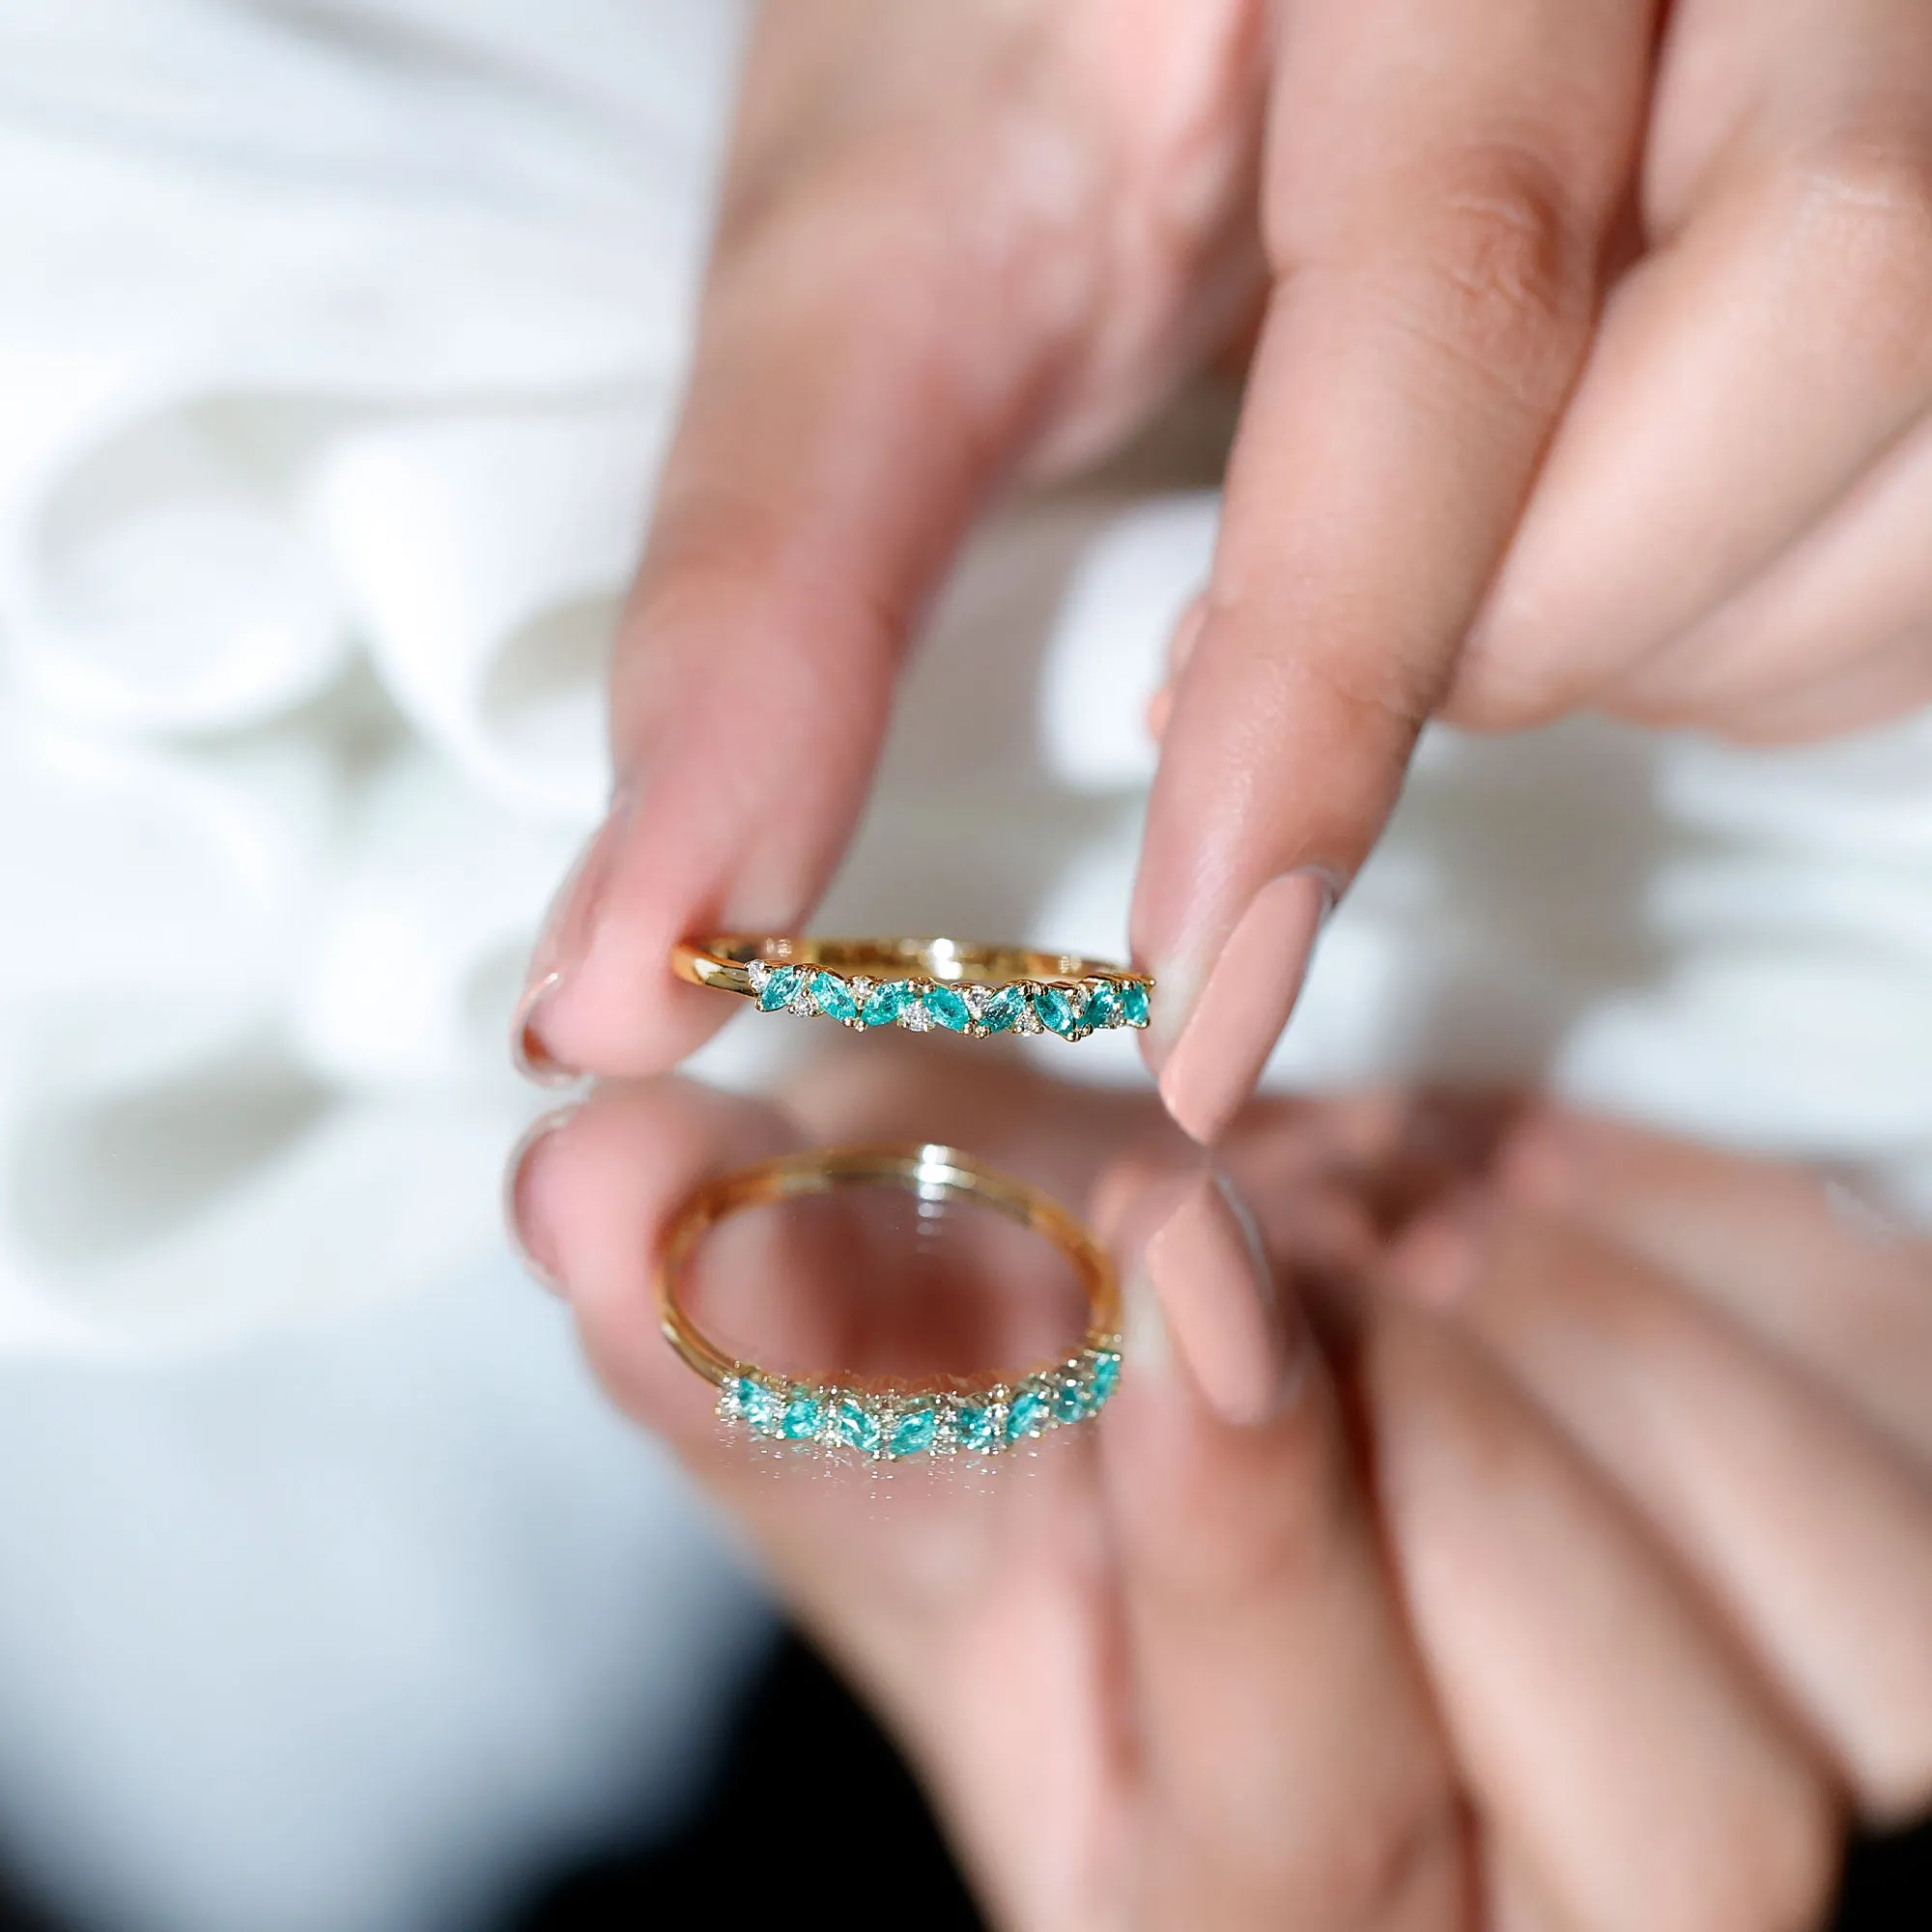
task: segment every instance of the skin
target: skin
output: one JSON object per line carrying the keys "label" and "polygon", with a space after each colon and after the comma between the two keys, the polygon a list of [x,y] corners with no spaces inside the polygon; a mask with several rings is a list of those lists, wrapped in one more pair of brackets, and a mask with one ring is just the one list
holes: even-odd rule
{"label": "skin", "polygon": [[[1253,342],[1212,581],[1177,645],[1131,925],[1135,957],[1160,980],[1147,1052],[1161,1072],[1256,894],[1300,869],[1343,891],[1378,834],[1425,719],[1514,730],[1582,709],[1775,741],[1846,731],[1932,697],[1932,14],[1915,0],[1684,0],[1662,15],[1639,0],[792,0],[765,14],[750,50],[685,409],[611,672],[617,808],[538,952],[522,1027],[529,1064],[631,1077],[669,1067],[719,1023],[719,1005],[667,973],[669,945],[694,930],[799,928],[837,867],[866,796],[906,644],[970,523],[1011,477],[1071,468],[1120,441],[1209,356]],[[1294,957],[1198,1037],[1182,1123],[1208,1138],[1233,1114],[1293,995]]]}
{"label": "skin", "polygon": [[[967,1050],[870,1041],[805,1071],[779,1106],[724,1097],[668,1078],[606,1089],[533,1144],[513,1191],[524,1240],[567,1296],[591,1362],[617,1403],[668,1440],[745,1532],[795,1611],[878,1708],[913,1756],[996,1924],[1062,1932],[1389,1926],[1524,1932],[1796,1932],[1825,1918],[1844,1819],[1900,1822],[1932,1802],[1932,1445],[1919,1408],[1901,1408],[1898,1359],[1932,1360],[1932,1247],[1838,1210],[1818,1179],[1535,1104],[1469,1111],[1389,1094],[1251,1110],[1227,1139],[1219,1178],[1253,1212],[1239,1239],[1174,1240],[1198,1216],[1207,1171],[1149,1103],[1065,1090]],[[949,1464],[895,1473],[884,1506],[867,1475],[774,1461],[719,1432],[706,1392],[658,1338],[647,1264],[662,1219],[698,1175],[791,1144],[892,1138],[917,1125],[1037,1177],[1108,1231],[1128,1285],[1127,1373],[1102,1418],[975,1478]],[[767,1254],[798,1366],[837,1367],[851,1255],[780,1243]],[[1216,1333],[1260,1336],[1270,1378],[1231,1377]],[[1830,1331],[1829,1370],[1813,1369],[1809,1342]],[[1768,1265],[1782,1285],[1763,1306],[1752,1291]]]}
{"label": "skin", "polygon": [[[1773,1932],[1820,1918],[1841,1815],[1908,1816],[1927,1800],[1926,1254],[1848,1231],[1810,1179],[1537,1110],[1476,1174],[1415,1158],[1407,1110],[1376,1100],[1243,1118],[1240,1101],[1293,985],[1213,991],[1248,910],[1288,874],[1344,891],[1382,827],[1425,720],[1517,730],[1581,709],[1776,742],[1876,724],[1932,696],[1932,12],[1908,0],[792,0],[767,11],[751,50],[684,412],[612,668],[615,803],[540,943],[519,1032],[531,1069],[626,1078],[536,1145],[515,1187],[528,1247],[569,1293],[592,1359],[619,1403],[669,1437],[748,1530],[795,1605],[907,1740],[997,1918],[1019,1927],[1466,1926]],[[1099,1426],[980,1501],[941,1489],[881,1518],[836,1483],[804,1490],[720,1457],[702,1395],[655,1337],[640,1269],[660,1217],[697,1174],[799,1135],[855,1138],[908,1105],[876,1056],[774,1112],[656,1080],[729,1011],[665,970],[684,934],[804,926],[862,810],[904,650],[968,526],[1010,478],[1075,468],[1124,438],[1204,361],[1253,344],[1217,557],[1153,713],[1162,747],[1132,914],[1134,956],[1159,980],[1150,1063],[1189,1067],[1182,1124],[1222,1146],[1267,1239],[1272,1348],[1301,1336],[1293,1400],[1231,1412],[1216,1322],[1239,1282],[1176,1267],[1141,1296],[1139,1366]],[[1116,1230],[1142,1276],[1191,1184],[1129,1104],[1016,1093],[999,1075],[956,1100],[959,1139],[1065,1188],[1168,1204],[1162,1227]]]}

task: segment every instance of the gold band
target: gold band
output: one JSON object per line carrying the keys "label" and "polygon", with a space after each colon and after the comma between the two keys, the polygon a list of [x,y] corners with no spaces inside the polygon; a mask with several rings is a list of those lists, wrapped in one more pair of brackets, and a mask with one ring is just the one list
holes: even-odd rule
{"label": "gold band", "polygon": [[977,1037],[1003,1033],[1051,1033],[1072,1040],[1114,1027],[1146,1028],[1152,982],[1148,976],[1106,962],[1019,947],[931,938],[815,939],[777,935],[723,934],[678,944],[671,952],[672,970],[690,981],[753,999],[761,1010],[825,1015],[857,1030],[896,1024],[917,1033],[937,1028]]}
{"label": "gold band", "polygon": [[[719,1415],[766,1437],[897,1459],[923,1454],[992,1454],[1056,1427],[1086,1420],[1105,1404],[1119,1378],[1121,1308],[1117,1277],[1106,1252],[1051,1197],[952,1148],[929,1144],[861,1147],[790,1154],[727,1174],[699,1185],[674,1211],[663,1236],[654,1275],[662,1328],[671,1347],[694,1371],[720,1388]],[[925,1201],[973,1200],[1038,1234],[1065,1254],[1079,1277],[1090,1308],[1088,1332],[1078,1352],[1008,1381],[969,1386],[947,1378],[882,1389],[845,1382],[783,1378],[726,1355],[697,1329],[681,1304],[680,1288],[690,1256],[705,1233],[725,1217],[757,1205],[870,1184],[897,1187]]]}

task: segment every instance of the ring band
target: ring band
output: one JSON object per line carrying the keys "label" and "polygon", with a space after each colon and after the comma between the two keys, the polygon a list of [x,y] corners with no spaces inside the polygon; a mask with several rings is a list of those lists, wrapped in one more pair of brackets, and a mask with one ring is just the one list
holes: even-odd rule
{"label": "ring band", "polygon": [[[1114,1391],[1120,1374],[1120,1295],[1113,1264],[1097,1242],[1047,1195],[950,1147],[932,1144],[862,1147],[784,1155],[702,1183],[675,1210],[663,1236],[655,1271],[662,1331],[685,1363],[720,1389],[718,1415],[760,1436],[896,1460],[922,1455],[990,1455],[1097,1413]],[[1010,1379],[970,1384],[952,1378],[888,1387],[780,1376],[724,1354],[698,1330],[682,1305],[680,1291],[687,1262],[704,1234],[727,1216],[763,1203],[868,1185],[888,1185],[917,1194],[922,1202],[973,1200],[1041,1235],[1066,1257],[1078,1274],[1089,1304],[1089,1326],[1078,1351]]]}
{"label": "ring band", "polygon": [[1072,1041],[1108,1028],[1148,1026],[1151,978],[1110,963],[1012,946],[920,938],[848,940],[727,934],[680,943],[672,950],[672,969],[686,980],[751,998],[761,1010],[830,1016],[858,1031],[895,1024],[919,1033],[936,1028],[978,1037],[1003,1033],[1051,1033]]}

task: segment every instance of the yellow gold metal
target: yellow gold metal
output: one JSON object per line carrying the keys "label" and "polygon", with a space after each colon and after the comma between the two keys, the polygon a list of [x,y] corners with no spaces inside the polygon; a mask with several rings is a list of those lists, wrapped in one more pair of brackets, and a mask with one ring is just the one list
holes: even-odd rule
{"label": "yellow gold metal", "polygon": [[[915,1435],[931,1411],[931,1433],[917,1448],[946,1455],[960,1447],[961,1418],[992,1408],[1002,1429],[1000,1440],[963,1445],[988,1451],[1096,1411],[1111,1391],[1119,1364],[1121,1302],[1117,1276],[1106,1251],[1060,1205],[1038,1189],[940,1144],[882,1144],[794,1153],[737,1170],[702,1183],[674,1209],[661,1239],[653,1276],[662,1328],[670,1346],[691,1369],[725,1392],[720,1411],[772,1435],[787,1435],[885,1456],[913,1453],[893,1447],[895,1426],[914,1419]],[[1089,1306],[1089,1325],[1078,1354],[974,1390],[946,1378],[886,1389],[783,1378],[726,1354],[698,1329],[681,1303],[681,1285],[693,1252],[707,1232],[728,1216],[759,1205],[841,1189],[881,1185],[899,1188],[926,1201],[974,1200],[1044,1237],[1065,1256],[1078,1276]],[[748,1405],[776,1419],[788,1401],[823,1411],[823,1425],[794,1432],[747,1414]],[[1047,1412],[1007,1433],[1025,1401],[1038,1405],[1042,1391]],[[836,1418],[842,1406],[854,1430],[868,1441],[838,1435]]]}
{"label": "yellow gold metal", "polygon": [[997,1033],[1054,1033],[1072,1040],[1110,1027],[1145,1028],[1153,982],[1149,976],[1110,962],[1017,946],[933,938],[811,938],[785,935],[724,934],[681,942],[672,949],[671,968],[688,981],[753,1000],[763,1009],[826,1014],[858,1031],[893,1023],[921,1033],[935,1028],[980,1037]]}

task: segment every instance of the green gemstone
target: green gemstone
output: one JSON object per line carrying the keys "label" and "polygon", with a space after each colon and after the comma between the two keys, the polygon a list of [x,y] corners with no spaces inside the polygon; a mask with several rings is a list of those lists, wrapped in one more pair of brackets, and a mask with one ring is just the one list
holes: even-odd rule
{"label": "green gemstone", "polygon": [[960,1403],[953,1406],[952,1424],[956,1439],[963,1450],[988,1452],[999,1448],[1002,1425],[998,1408],[992,1405]]}
{"label": "green gemstone", "polygon": [[810,984],[811,996],[820,1012],[835,1019],[843,1021],[858,1018],[859,1007],[848,982],[839,976],[820,970],[812,976]]}
{"label": "green gemstone", "polygon": [[973,1023],[971,1011],[963,996],[955,987],[936,983],[925,991],[924,998],[925,1012],[932,1021],[945,1029],[958,1033],[969,1032]]}
{"label": "green gemstone", "polygon": [[771,1434],[777,1431],[780,1412],[779,1400],[773,1391],[753,1377],[738,1377],[726,1387],[725,1402],[730,1413],[758,1433]]}
{"label": "green gemstone", "polygon": [[1046,1428],[1051,1418],[1051,1407],[1048,1396],[1038,1388],[1028,1386],[1016,1392],[1009,1406],[1005,1429],[1007,1440],[1013,1441],[1038,1434]]}
{"label": "green gemstone", "polygon": [[817,1434],[823,1420],[823,1403],[814,1393],[800,1387],[792,1392],[782,1410],[779,1425],[779,1433],[788,1440],[809,1440]]}
{"label": "green gemstone", "polygon": [[1119,1025],[1122,1015],[1122,1009],[1117,981],[1103,980],[1097,982],[1091,991],[1084,1015],[1084,1024],[1093,1030]]}
{"label": "green gemstone", "polygon": [[866,1453],[875,1453],[880,1445],[881,1432],[878,1419],[865,1404],[856,1398],[847,1397],[840,1400],[834,1411],[833,1426],[836,1438],[845,1446]]}
{"label": "green gemstone", "polygon": [[1120,1003],[1125,1025],[1142,1030],[1148,1026],[1150,1017],[1149,989],[1141,980],[1124,980],[1120,983]]}
{"label": "green gemstone", "polygon": [[796,966],[780,966],[772,968],[758,996],[757,1005],[761,1010],[772,1011],[785,1009],[796,993],[803,976],[803,969]]}
{"label": "green gemstone", "polygon": [[1020,1026],[1025,1014],[1026,999],[1024,991],[1019,986],[1009,985],[993,990],[983,1004],[980,1022],[988,1034],[1012,1030]]}
{"label": "green gemstone", "polygon": [[1063,1037],[1071,1037],[1079,1029],[1081,1005],[1079,994],[1075,990],[1056,985],[1043,984],[1036,988],[1033,997],[1034,1009],[1044,1027]]}
{"label": "green gemstone", "polygon": [[1066,1374],[1060,1378],[1054,1390],[1052,1406],[1055,1419],[1061,1423],[1071,1424],[1082,1420],[1088,1412],[1087,1391],[1076,1374]]}
{"label": "green gemstone", "polygon": [[1097,1353],[1093,1357],[1090,1407],[1098,1409],[1111,1396],[1118,1385],[1122,1359],[1118,1351],[1107,1350]]}
{"label": "green gemstone", "polygon": [[862,1023],[867,1028],[892,1025],[897,1020],[912,995],[913,988],[906,981],[884,981],[874,985],[867,993],[861,1010]]}
{"label": "green gemstone", "polygon": [[888,1442],[889,1453],[895,1457],[906,1457],[925,1452],[933,1447],[939,1429],[939,1414],[935,1407],[923,1407],[904,1413],[895,1425]]}

